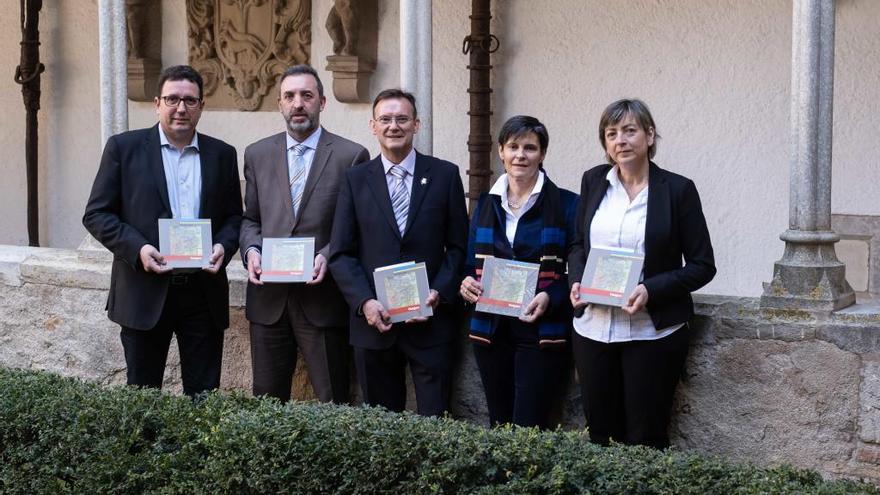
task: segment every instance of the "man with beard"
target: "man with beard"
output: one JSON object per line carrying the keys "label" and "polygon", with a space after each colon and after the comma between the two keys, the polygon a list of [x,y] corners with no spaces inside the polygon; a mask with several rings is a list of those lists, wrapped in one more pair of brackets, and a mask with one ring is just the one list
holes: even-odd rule
{"label": "man with beard", "polygon": [[[347,307],[327,267],[328,247],[337,195],[347,169],[370,158],[367,150],[354,142],[328,132],[320,126],[320,114],[326,103],[322,84],[315,70],[308,65],[297,65],[286,70],[281,77],[278,105],[287,125],[287,131],[263,139],[247,147],[244,157],[245,193],[245,211],[240,234],[242,257],[248,271],[246,314],[250,327],[254,396],[267,395],[286,401],[290,399],[292,377],[296,367],[297,349],[302,352],[315,393],[321,401],[343,403],[348,402],[348,332]],[[315,237],[315,251],[313,279],[303,284],[265,283],[261,280],[263,238]]]}

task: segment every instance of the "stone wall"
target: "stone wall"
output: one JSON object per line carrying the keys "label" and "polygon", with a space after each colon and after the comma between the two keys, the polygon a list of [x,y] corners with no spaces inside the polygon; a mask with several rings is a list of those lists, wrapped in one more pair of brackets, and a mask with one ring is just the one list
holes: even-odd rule
{"label": "stone wall", "polygon": [[[829,315],[759,310],[756,299],[704,296],[698,298],[692,347],[683,384],[679,388],[671,430],[673,441],[679,448],[760,464],[789,463],[818,470],[828,476],[864,477],[880,484],[880,313],[875,306],[861,305]],[[109,261],[105,254],[55,249],[0,246],[0,366],[45,370],[108,384],[125,383],[125,369],[117,326],[106,319],[104,307],[109,280]],[[227,269],[231,280],[231,327],[226,333],[222,389],[248,391],[250,387],[249,338],[243,312],[245,273],[235,262]],[[454,416],[483,425],[487,422],[482,390],[467,339],[462,335],[453,410]],[[558,411],[561,424],[570,429],[584,426],[574,374]],[[172,351],[165,383],[170,391],[180,392],[177,352]],[[293,389],[296,398],[312,398],[312,392],[301,369]],[[351,397],[358,400],[355,386]]]}

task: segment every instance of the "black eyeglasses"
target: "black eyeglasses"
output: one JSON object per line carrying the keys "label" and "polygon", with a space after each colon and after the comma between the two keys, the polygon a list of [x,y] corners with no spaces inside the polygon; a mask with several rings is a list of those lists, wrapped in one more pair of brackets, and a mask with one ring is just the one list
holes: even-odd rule
{"label": "black eyeglasses", "polygon": [[166,96],[162,96],[160,97],[164,102],[166,106],[171,107],[177,107],[182,100],[186,108],[195,108],[202,102],[201,98],[192,97],[190,96],[182,97],[175,95],[170,95]]}

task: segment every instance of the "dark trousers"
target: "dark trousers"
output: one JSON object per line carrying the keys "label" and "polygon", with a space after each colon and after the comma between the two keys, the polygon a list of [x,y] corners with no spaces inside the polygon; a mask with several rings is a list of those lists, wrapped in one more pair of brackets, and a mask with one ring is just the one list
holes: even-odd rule
{"label": "dark trousers", "polygon": [[361,386],[364,403],[373,406],[382,406],[392,411],[399,412],[404,410],[407,396],[405,370],[408,363],[415,391],[418,413],[425,416],[438,416],[448,411],[452,379],[451,368],[453,353],[452,342],[428,347],[417,347],[399,337],[389,349],[376,350],[354,347],[354,354],[358,380]]}
{"label": "dark trousers", "polygon": [[316,395],[321,402],[349,403],[349,348],[347,327],[318,328],[309,322],[297,301],[289,303],[278,322],[271,325],[251,323],[250,330],[253,373],[253,392],[254,396],[267,395],[286,401],[290,400],[292,378],[296,368],[298,348],[303,355],[310,380]]}
{"label": "dark trousers", "polygon": [[689,329],[686,325],[670,335],[658,340],[648,340],[617,343],[601,343],[583,337],[573,331],[573,350],[578,373],[585,416],[591,440],[606,446],[611,439],[620,443],[644,445],[662,449],[668,447],[669,442],[667,430],[670,418],[673,396],[684,366],[689,344]]}
{"label": "dark trousers", "polygon": [[537,326],[502,317],[492,339],[492,345],[474,344],[473,350],[485,392],[491,426],[508,423],[524,426],[548,427],[550,412],[561,398],[561,388],[569,362],[569,351],[566,347],[542,349],[538,346]]}
{"label": "dark trousers", "polygon": [[219,388],[224,334],[223,329],[215,326],[209,310],[205,293],[200,283],[190,275],[186,283],[170,286],[161,317],[155,327],[149,330],[138,330],[122,326],[120,334],[126,360],[128,385],[161,388],[172,335],[176,335],[180,358],[181,374],[184,393],[189,396]]}

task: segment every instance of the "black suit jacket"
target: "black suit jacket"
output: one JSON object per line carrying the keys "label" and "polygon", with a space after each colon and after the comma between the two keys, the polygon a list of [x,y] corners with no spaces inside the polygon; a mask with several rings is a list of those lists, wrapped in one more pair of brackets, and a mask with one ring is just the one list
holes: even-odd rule
{"label": "black suit jacket", "polygon": [[[464,195],[458,167],[452,163],[417,153],[406,231],[401,237],[393,212],[383,166],[380,157],[354,167],[348,171],[340,190],[330,243],[330,268],[350,308],[350,340],[354,346],[371,349],[386,349],[399,338],[407,338],[414,346],[425,347],[451,341],[457,330],[456,313],[452,304],[456,299],[466,252],[468,222]],[[363,302],[376,297],[373,272],[377,268],[407,261],[425,262],[430,286],[440,293],[441,303],[427,322],[414,324],[395,323],[390,331],[382,333],[367,323],[360,311]]]}
{"label": "black suit jacket", "polygon": [[[649,166],[649,188],[645,236],[644,285],[650,297],[646,308],[656,328],[660,329],[688,321],[694,315],[691,293],[711,281],[716,272],[713,251],[699,196],[694,183],[685,177],[662,169],[652,162]],[[612,165],[605,164],[593,168],[582,174],[581,201],[578,211],[576,229],[569,256],[569,284],[580,282],[590,249],[590,228],[592,220],[610,184],[605,177]]]}
{"label": "black suit jacket", "polygon": [[[147,243],[159,248],[158,219],[172,217],[163,165],[157,124],[150,128],[121,133],[108,139],[83,217],[83,226],[113,254],[111,283],[107,304],[109,319],[125,327],[146,330],[154,327],[160,318],[168,290],[170,275],[159,275],[145,272],[139,258],[140,249]],[[225,251],[223,267],[215,276],[202,271],[195,274],[204,290],[214,323],[218,328],[228,328],[229,322],[228,282],[224,268],[237,250],[242,208],[236,151],[231,145],[202,134],[198,135],[202,182],[199,216],[211,219],[213,244],[221,243]]]}

